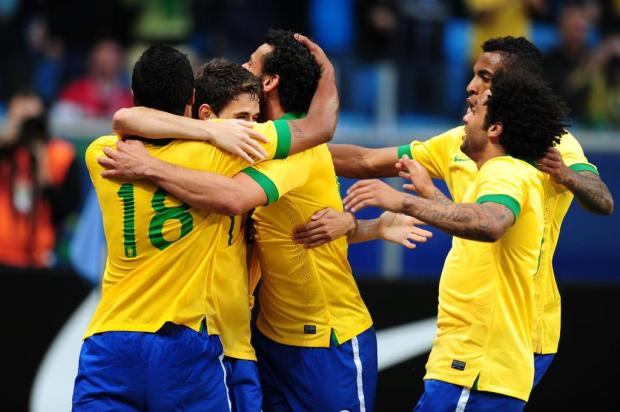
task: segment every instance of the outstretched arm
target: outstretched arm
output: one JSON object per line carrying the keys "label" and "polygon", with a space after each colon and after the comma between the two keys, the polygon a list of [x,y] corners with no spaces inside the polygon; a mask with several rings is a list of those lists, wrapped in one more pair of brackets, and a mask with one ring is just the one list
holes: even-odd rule
{"label": "outstretched arm", "polygon": [[575,197],[583,208],[593,213],[607,215],[612,214],[614,207],[614,203],[613,198],[608,188],[598,175],[589,171],[575,171],[566,166],[562,158],[560,153],[557,149],[551,148],[544,157],[538,161],[538,168],[542,171],[549,174],[555,182],[564,186],[573,193]]}
{"label": "outstretched arm", "polygon": [[408,248],[415,248],[414,242],[425,242],[433,233],[415,226],[424,223],[412,217],[390,212],[383,213],[379,218],[373,219],[357,220],[351,212],[339,212],[329,207],[316,212],[306,224],[299,226],[294,230],[293,239],[296,243],[304,244],[306,248],[312,248],[332,241],[346,235],[349,244],[381,239],[401,244]]}
{"label": "outstretched arm", "polygon": [[266,138],[257,131],[253,129],[254,123],[237,119],[232,119],[220,122],[212,122],[194,119],[144,107],[122,108],[113,115],[112,128],[117,135],[122,137],[139,136],[154,139],[164,139],[169,138],[207,141],[223,150],[241,157],[250,163],[254,163],[253,159],[262,160],[268,155],[259,142],[269,142]]}
{"label": "outstretched arm", "polygon": [[97,160],[106,170],[102,173],[102,177],[130,180],[148,179],[156,185],[162,188],[176,198],[197,209],[206,210],[225,215],[236,215],[244,213],[253,208],[267,203],[267,198],[265,192],[257,183],[244,173],[240,173],[231,178],[213,173],[191,169],[171,164],[160,160],[150,155],[141,142],[131,140],[126,142],[121,141],[117,142],[117,150],[103,148],[107,157],[101,157]]}
{"label": "outstretched arm", "polygon": [[393,166],[398,160],[398,147],[372,148],[368,148],[361,146],[346,144],[329,144],[328,146],[332,156],[337,176],[357,178],[390,177],[398,175],[398,170]]}
{"label": "outstretched arm", "polygon": [[380,180],[367,180],[358,182],[350,188],[344,201],[346,207],[354,212],[368,206],[377,206],[395,212],[401,212],[417,218],[450,234],[467,239],[489,242],[493,242],[499,239],[514,222],[514,214],[505,206],[494,203],[473,204],[455,203],[449,199],[438,189],[434,186],[427,171],[417,162],[407,159],[403,159],[399,162],[407,168],[409,172],[400,172],[402,177],[411,178],[415,185],[409,184],[406,188],[416,190],[422,197],[407,194],[395,190]]}

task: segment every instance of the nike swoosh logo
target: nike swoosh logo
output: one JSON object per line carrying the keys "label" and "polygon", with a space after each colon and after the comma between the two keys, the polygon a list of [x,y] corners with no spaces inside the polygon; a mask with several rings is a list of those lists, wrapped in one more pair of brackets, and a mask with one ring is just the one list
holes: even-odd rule
{"label": "nike swoosh logo", "polygon": [[[61,329],[45,355],[34,380],[30,403],[32,412],[40,412],[52,410],[65,410],[70,409],[74,380],[77,373],[77,361],[82,343],[82,335],[86,329],[100,299],[99,290],[93,290],[90,295],[86,298]],[[378,359],[378,366],[380,371],[429,352],[436,334],[436,317],[422,320],[377,331]]]}
{"label": "nike swoosh logo", "polygon": [[432,347],[433,341],[436,335],[436,318],[430,318],[377,331],[378,361],[378,365],[379,371],[384,370],[407,360],[429,352]]}
{"label": "nike swoosh logo", "polygon": [[472,159],[466,158],[462,158],[457,155],[458,156],[454,156],[453,161],[456,162],[470,161]]}

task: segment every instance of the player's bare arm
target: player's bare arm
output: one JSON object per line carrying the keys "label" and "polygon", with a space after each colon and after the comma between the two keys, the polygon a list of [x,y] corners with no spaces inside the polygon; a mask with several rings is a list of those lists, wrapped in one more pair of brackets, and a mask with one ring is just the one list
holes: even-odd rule
{"label": "player's bare arm", "polygon": [[321,69],[321,75],[307,114],[305,118],[288,121],[291,132],[291,154],[300,152],[331,140],[336,129],[338,117],[339,99],[335,78],[335,71],[333,66],[322,49],[317,44],[300,34],[295,34],[295,39],[306,47],[314,56]]}
{"label": "player's bare arm", "polygon": [[398,159],[398,147],[372,148],[368,148],[361,146],[346,144],[329,144],[328,146],[333,158],[336,174],[343,177],[360,178],[387,177],[396,176],[398,171],[394,166]]}
{"label": "player's bare arm", "polygon": [[349,244],[358,243],[380,239],[400,244],[411,249],[415,248],[415,242],[421,243],[426,242],[428,238],[432,237],[432,233],[416,226],[424,223],[410,216],[388,212],[383,213],[379,218],[371,219],[357,220],[351,212],[339,212],[330,208],[326,208],[319,211],[312,216],[310,221],[294,229],[293,237],[294,241],[303,245],[309,249],[332,241],[346,235]]}
{"label": "player's bare arm", "polygon": [[112,127],[115,133],[120,136],[140,136],[155,139],[173,138],[177,139],[204,140],[230,153],[238,155],[250,163],[254,163],[253,159],[263,160],[267,154],[259,142],[268,142],[267,138],[252,128],[255,123],[237,119],[214,122],[210,122],[177,115],[145,107],[122,108],[113,115]]}
{"label": "player's bare arm", "polygon": [[97,160],[106,170],[102,172],[102,177],[126,180],[148,179],[152,182],[183,202],[195,208],[228,215],[238,215],[267,202],[266,196],[262,188],[254,181],[246,175],[241,173],[231,178],[212,173],[182,167],[162,161],[150,155],[140,141],[131,140],[124,142],[119,142],[116,150],[105,148],[106,157],[102,157]]}
{"label": "player's bare arm", "polygon": [[551,148],[543,158],[539,159],[538,164],[539,170],[549,174],[555,182],[564,186],[573,193],[575,197],[583,208],[593,213],[607,215],[613,213],[614,203],[613,198],[609,190],[603,181],[595,174],[588,171],[576,172],[567,167],[563,161],[560,153],[557,149]]}
{"label": "player's bare arm", "polygon": [[405,213],[455,236],[478,241],[493,242],[499,239],[514,222],[514,216],[508,208],[502,205],[494,203],[472,204],[454,203],[444,195],[434,186],[428,173],[418,162],[404,158],[399,161],[398,168],[407,168],[408,172],[401,172],[401,176],[410,178],[412,182],[407,188],[416,190],[422,197],[405,194],[394,189],[382,181],[376,180],[369,180],[357,182],[350,188],[344,201],[347,208],[354,212],[368,206],[376,206],[395,212]]}

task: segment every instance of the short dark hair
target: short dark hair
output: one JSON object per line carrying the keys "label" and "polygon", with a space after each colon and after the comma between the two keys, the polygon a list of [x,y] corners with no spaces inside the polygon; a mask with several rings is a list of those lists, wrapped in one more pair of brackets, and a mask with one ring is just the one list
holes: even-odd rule
{"label": "short dark hair", "polygon": [[549,85],[540,77],[531,72],[514,70],[510,71],[500,70],[496,74],[491,85],[491,94],[487,102],[487,112],[485,120],[485,130],[493,123],[501,123],[503,128],[499,139],[499,143],[509,155],[525,160],[531,160],[541,158],[549,148],[558,143],[567,126],[564,121],[568,111],[565,102],[553,93]]}
{"label": "short dark hair", "polygon": [[538,74],[542,72],[542,54],[538,48],[530,41],[523,37],[504,36],[506,37],[491,38],[481,45],[483,52],[497,52],[506,54],[509,59],[505,67],[509,66],[516,61],[521,65],[521,68],[532,69]]}
{"label": "short dark hair", "polygon": [[308,49],[293,38],[294,33],[290,31],[270,29],[265,38],[265,43],[273,46],[274,50],[263,57],[263,74],[272,75],[279,75],[278,94],[283,110],[287,112],[307,112],[321,75],[320,67]]}
{"label": "short dark hair", "polygon": [[242,94],[246,93],[260,101],[262,93],[262,85],[259,79],[240,65],[221,58],[217,58],[211,60],[201,67],[196,76],[195,83],[195,99],[192,111],[193,118],[198,118],[199,107],[203,104],[208,104],[216,115],[230,102]]}
{"label": "short dark hair", "polygon": [[188,57],[172,47],[164,45],[155,45],[148,48],[140,57],[134,67],[132,77],[132,87],[135,104],[152,108],[180,115],[184,113],[185,106],[191,101],[194,85],[194,75]]}

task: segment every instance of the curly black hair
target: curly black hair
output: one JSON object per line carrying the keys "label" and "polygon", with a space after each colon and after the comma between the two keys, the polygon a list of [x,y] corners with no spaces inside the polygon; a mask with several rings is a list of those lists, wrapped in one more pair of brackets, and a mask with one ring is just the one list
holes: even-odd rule
{"label": "curly black hair", "polygon": [[520,69],[528,69],[534,71],[538,74],[542,73],[542,54],[536,46],[524,37],[505,36],[505,37],[492,38],[484,42],[481,47],[484,52],[497,52],[506,54],[508,59],[505,63],[504,67],[510,67],[514,64],[518,64]]}
{"label": "curly black hair", "polygon": [[501,70],[496,73],[491,86],[491,94],[487,102],[487,112],[485,120],[485,130],[493,123],[501,123],[503,128],[498,142],[510,156],[529,161],[542,157],[548,149],[558,143],[567,126],[564,121],[568,112],[565,102],[559,97],[553,93],[549,85],[540,77],[528,71],[509,71]]}
{"label": "curly black hair", "polygon": [[195,84],[195,100],[192,109],[192,116],[197,119],[199,109],[202,104],[208,104],[216,115],[231,101],[241,94],[249,94],[259,102],[262,94],[262,85],[259,79],[240,65],[223,58],[216,58],[211,60],[201,67],[196,75]]}
{"label": "curly black hair", "polygon": [[140,57],[134,67],[132,77],[132,88],[134,95],[134,104],[140,105],[180,115],[184,113],[185,107],[191,100],[194,87],[194,75],[188,57],[172,47],[164,45],[155,45],[148,48]]}
{"label": "curly black hair", "polygon": [[283,110],[287,112],[307,112],[321,75],[320,68],[314,57],[307,48],[296,41],[293,36],[294,32],[288,31],[271,29],[266,36],[264,42],[274,47],[274,50],[263,57],[263,74],[272,75],[279,75],[278,93]]}

